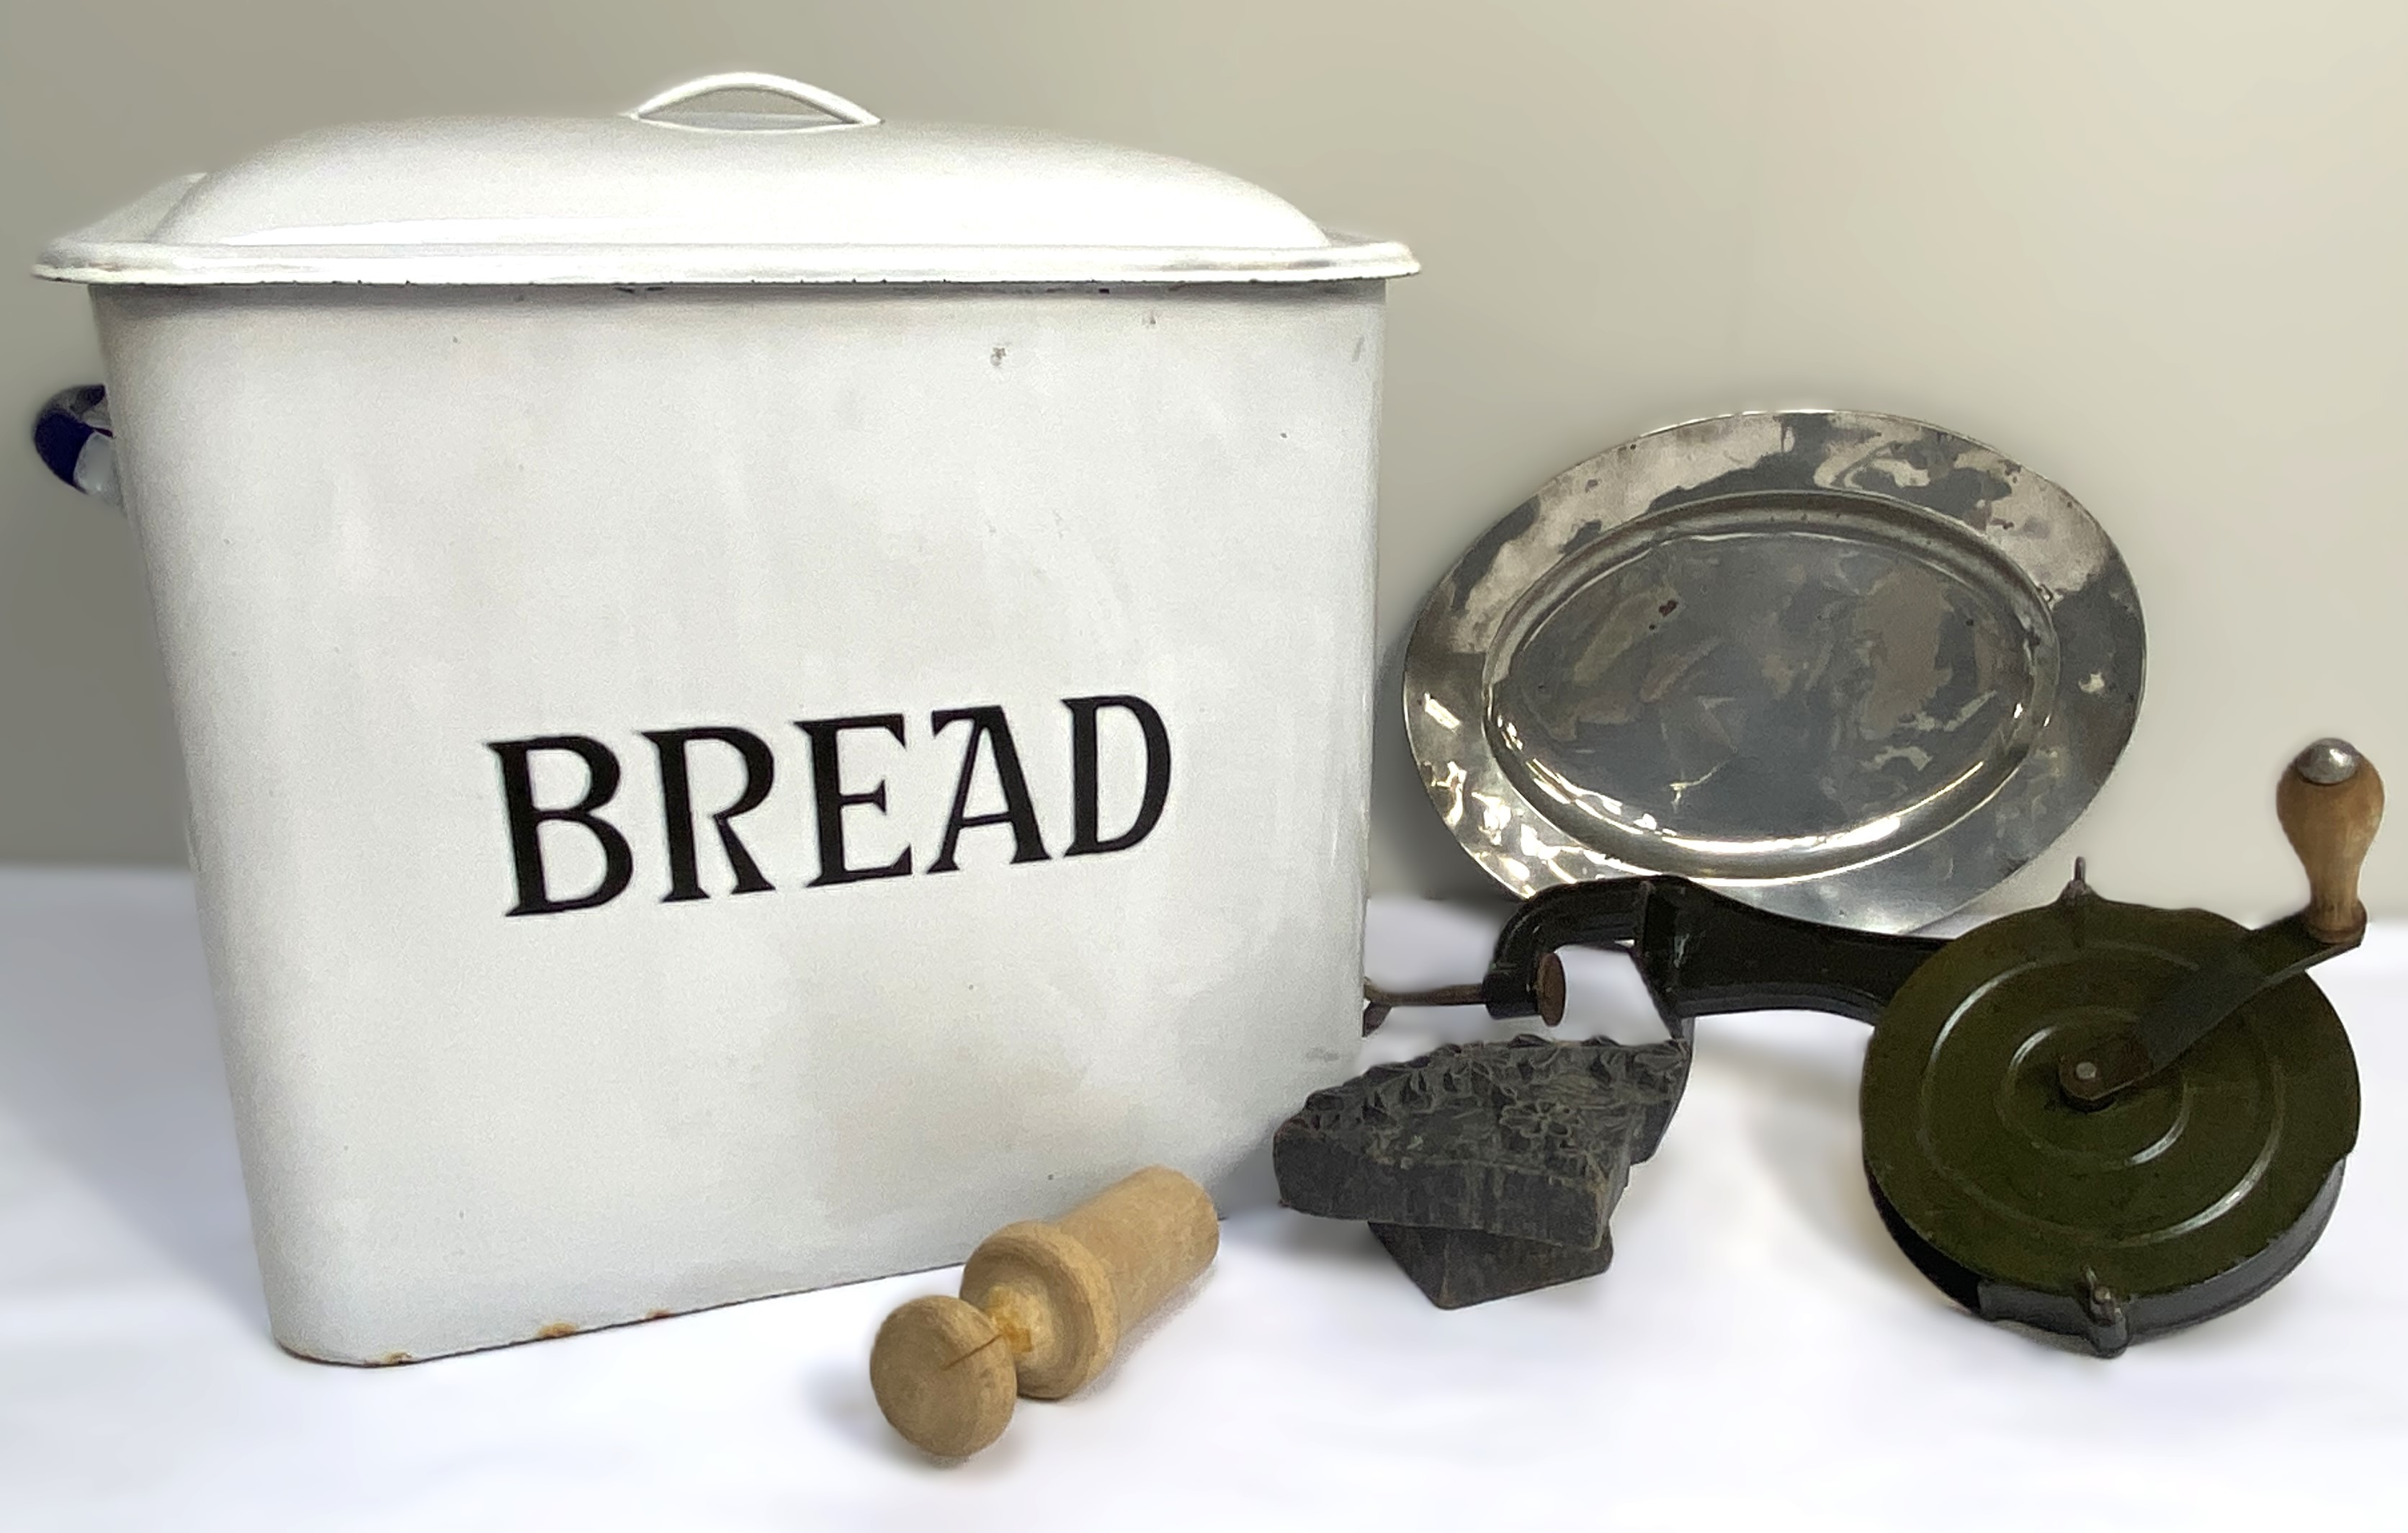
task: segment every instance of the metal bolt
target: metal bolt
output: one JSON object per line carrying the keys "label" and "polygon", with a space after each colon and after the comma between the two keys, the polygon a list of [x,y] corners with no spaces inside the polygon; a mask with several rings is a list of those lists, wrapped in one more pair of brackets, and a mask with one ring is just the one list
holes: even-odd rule
{"label": "metal bolt", "polygon": [[2060,892],[2058,898],[2059,902],[2071,905],[2090,897],[2092,892],[2086,881],[2086,858],[2077,856],[2074,860],[2072,877]]}
{"label": "metal bolt", "polygon": [[1367,980],[1363,985],[1366,1004],[1361,1025],[1362,1035],[1369,1036],[1382,1025],[1392,1009],[1398,1006],[1452,1006],[1480,1004],[1482,986],[1477,983],[1446,986],[1417,992],[1395,992],[1376,985]]}
{"label": "metal bolt", "polygon": [[[1437,987],[1416,992],[1391,991],[1366,980],[1364,985],[1366,1005],[1361,1027],[1366,1037],[1382,1025],[1392,1009],[1402,1006],[1444,1007],[1484,1004],[1485,984],[1475,982]],[[1550,1028],[1559,1025],[1565,1014],[1568,989],[1559,954],[1550,950],[1541,955],[1530,994],[1540,1021]]]}
{"label": "metal bolt", "polygon": [[2100,1069],[2096,1063],[2086,1059],[2077,1062],[2073,1067],[2072,1073],[2076,1079],[2086,1083],[2095,1082],[2100,1075]]}
{"label": "metal bolt", "polygon": [[2293,769],[2300,777],[2314,784],[2328,786],[2347,781],[2357,774],[2362,757],[2348,740],[2329,737],[2317,740],[2301,752],[2294,760]]}

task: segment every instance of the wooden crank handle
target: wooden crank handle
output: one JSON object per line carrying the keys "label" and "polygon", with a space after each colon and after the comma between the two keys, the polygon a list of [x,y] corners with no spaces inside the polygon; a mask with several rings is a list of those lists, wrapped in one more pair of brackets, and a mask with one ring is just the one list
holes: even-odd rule
{"label": "wooden crank handle", "polygon": [[2311,935],[2328,943],[2353,943],[2361,938],[2368,918],[2358,895],[2359,872],[2382,817],[2385,789],[2374,766],[2345,741],[2329,737],[2306,748],[2284,773],[2276,793],[2277,818],[2308,876],[2311,901],[2300,918]]}
{"label": "wooden crank handle", "polygon": [[1217,1252],[1218,1216],[1205,1189],[1178,1171],[1155,1166],[1124,1178],[1055,1222],[1008,1225],[982,1242],[965,1267],[958,1298],[934,1295],[907,1303],[889,1315],[873,1343],[869,1371],[874,1395],[887,1419],[906,1440],[940,1457],[965,1457],[995,1441],[1010,1420],[1015,1396],[1058,1399],[1088,1383],[1109,1363],[1124,1333],[1203,1270]]}

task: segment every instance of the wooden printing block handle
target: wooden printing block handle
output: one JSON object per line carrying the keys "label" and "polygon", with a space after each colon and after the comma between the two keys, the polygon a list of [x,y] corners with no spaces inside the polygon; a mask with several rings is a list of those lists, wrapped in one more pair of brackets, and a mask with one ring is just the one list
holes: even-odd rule
{"label": "wooden printing block handle", "polygon": [[2373,766],[2345,741],[2327,738],[2306,748],[2283,775],[2276,795],[2277,818],[2308,876],[2311,900],[2301,918],[2311,936],[2329,943],[2355,942],[2362,934],[2368,918],[2358,896],[2359,872],[2382,816],[2385,788]]}
{"label": "wooden printing block handle", "polygon": [[882,1324],[870,1354],[870,1384],[883,1414],[901,1435],[930,1454],[966,1457],[996,1440],[1011,1417],[1015,1396],[1050,1399],[1068,1396],[1090,1381],[1111,1361],[1122,1335],[1204,1269],[1217,1254],[1218,1218],[1205,1189],[1179,1172],[1155,1166],[1127,1176],[1055,1222],[1008,1225],[981,1243],[965,1267],[958,1297],[933,1296],[905,1303]]}

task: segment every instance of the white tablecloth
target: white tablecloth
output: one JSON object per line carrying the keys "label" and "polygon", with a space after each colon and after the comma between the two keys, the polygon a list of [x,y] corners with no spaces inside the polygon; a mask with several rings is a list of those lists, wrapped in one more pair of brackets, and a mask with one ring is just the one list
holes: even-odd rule
{"label": "white tablecloth", "polygon": [[[1614,1221],[1616,1265],[1602,1278],[1454,1313],[1430,1308],[1362,1229],[1260,1207],[1231,1215],[1217,1266],[1180,1309],[1137,1337],[1111,1373],[1070,1403],[1025,1403],[999,1445],[964,1465],[936,1465],[891,1437],[868,1396],[863,1360],[879,1318],[906,1297],[951,1290],[952,1273],[919,1274],[419,1366],[367,1371],[297,1361],[267,1340],[187,881],[168,873],[0,870],[0,1529],[793,1529],[824,1527],[2408,1527],[2408,929],[2388,928],[2321,973],[2359,1049],[2367,1114],[2337,1216],[2316,1252],[2274,1292],[2241,1312],[2105,1363],[1966,1318],[1927,1285],[1883,1235],[1858,1171],[1854,1087],[1866,1030],[1842,1020],[1779,1013],[1707,1022],[1688,1096],[1656,1160],[1640,1168]],[[1409,901],[1374,904],[1369,968],[1392,983],[1476,975],[1492,928],[1477,915]],[[1600,954],[1574,974],[1584,1007],[1618,1031],[1648,1025],[1627,964]],[[1366,1050],[1366,1064],[1490,1028],[1477,1011],[1402,1013]]]}

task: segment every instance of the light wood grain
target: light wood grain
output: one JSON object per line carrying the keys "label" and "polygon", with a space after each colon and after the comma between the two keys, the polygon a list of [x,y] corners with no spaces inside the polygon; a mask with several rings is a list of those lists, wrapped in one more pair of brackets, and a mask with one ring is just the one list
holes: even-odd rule
{"label": "light wood grain", "polygon": [[2355,941],[2362,935],[2368,918],[2358,894],[2360,870],[2382,817],[2385,787],[2372,762],[2361,758],[2357,772],[2341,783],[2312,783],[2295,769],[2286,770],[2277,787],[2276,809],[2283,828],[2308,876],[2311,898],[2303,919],[2311,934],[2327,942]]}
{"label": "light wood grain", "polygon": [[958,1298],[924,1297],[899,1307],[881,1327],[869,1362],[873,1392],[889,1422],[908,1440],[932,1454],[958,1458],[995,1441],[1010,1420],[1014,1395],[1058,1399],[1089,1383],[1112,1360],[1122,1334],[1201,1272],[1218,1252],[1218,1217],[1205,1189],[1177,1171],[1154,1166],[1120,1180],[1054,1223],[1025,1222],[1004,1226],[982,1242],[965,1266]]}

